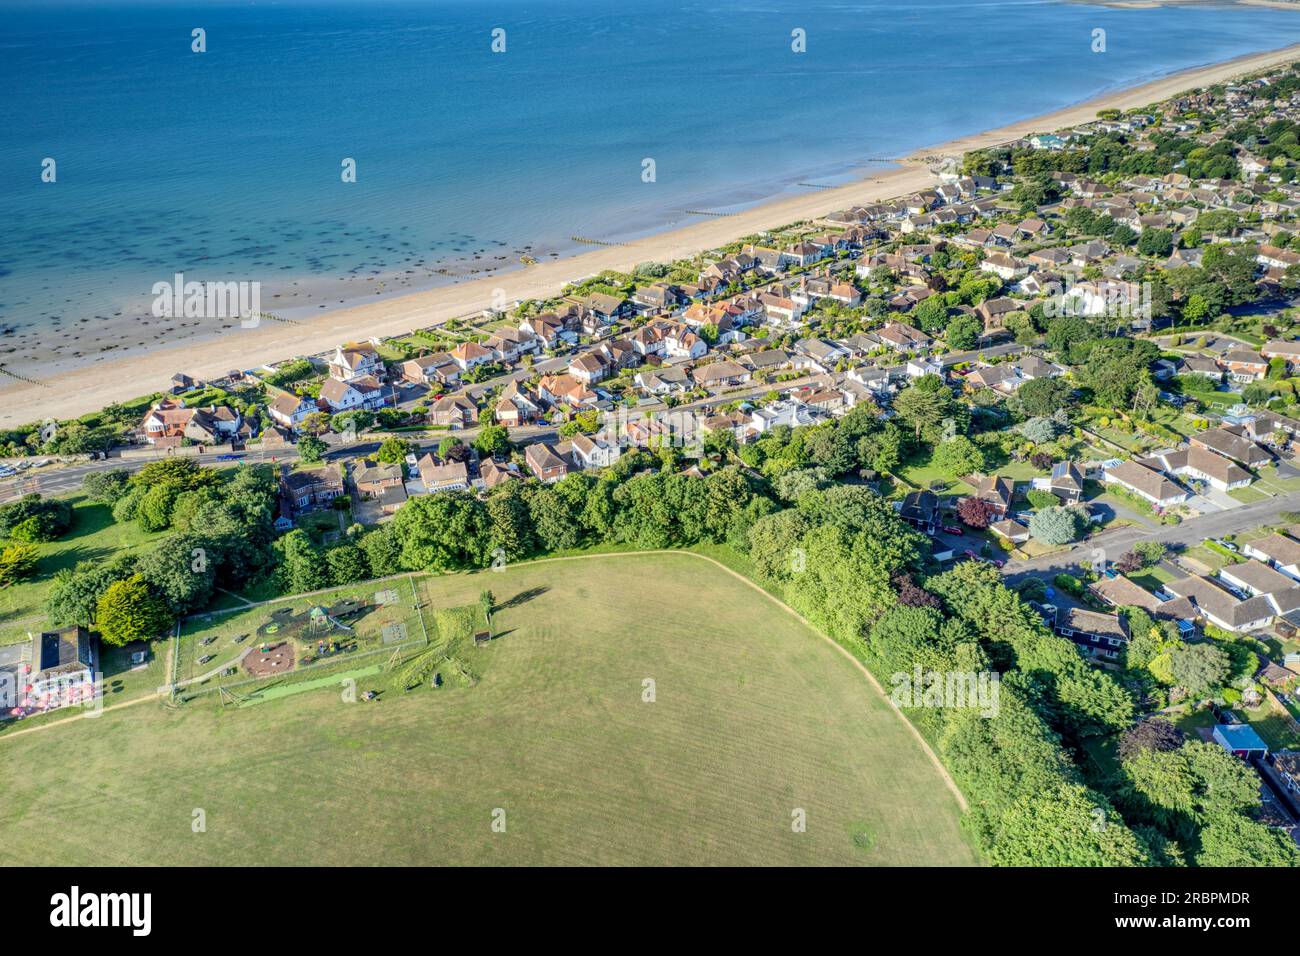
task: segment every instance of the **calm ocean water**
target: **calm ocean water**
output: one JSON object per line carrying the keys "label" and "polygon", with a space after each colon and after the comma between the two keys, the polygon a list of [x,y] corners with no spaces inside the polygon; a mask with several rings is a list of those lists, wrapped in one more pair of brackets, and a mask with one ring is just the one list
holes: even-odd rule
{"label": "calm ocean water", "polygon": [[[1300,41],[1300,13],[1243,6],[1117,10],[1055,0],[757,0],[434,0],[374,2],[39,4],[0,2],[0,345],[15,369],[43,347],[59,355],[152,342],[157,326],[122,334],[120,317],[149,307],[151,285],[178,272],[205,280],[258,280],[282,296],[262,303],[275,311],[424,287],[461,275],[573,251],[570,236],[621,239],[690,220],[681,209],[721,209],[860,175],[873,160],[1065,106],[1101,92],[1184,68]],[[1107,29],[1107,53],[1091,53],[1091,30]],[[44,157],[57,161],[57,184],[39,180]],[[191,29],[206,30],[207,53],[191,53]],[[342,159],[356,159],[357,183],[340,181]],[[506,29],[506,53],[491,52],[491,30]],[[794,28],[806,30],[807,53],[790,51]],[[642,160],[655,160],[657,182],[642,182]]]}

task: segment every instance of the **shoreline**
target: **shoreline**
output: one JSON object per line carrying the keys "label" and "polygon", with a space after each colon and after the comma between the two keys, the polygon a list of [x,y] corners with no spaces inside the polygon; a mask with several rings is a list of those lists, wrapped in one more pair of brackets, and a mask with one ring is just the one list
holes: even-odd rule
{"label": "shoreline", "polygon": [[1113,90],[1053,112],[912,151],[900,165],[839,186],[765,201],[739,212],[654,233],[637,240],[480,278],[326,311],[305,322],[264,322],[256,329],[233,329],[183,345],[162,347],[142,355],[104,359],[32,383],[7,376],[13,383],[0,386],[0,423],[10,427],[51,418],[70,418],[165,388],[172,375],[180,371],[200,378],[217,377],[235,367],[246,369],[299,356],[325,352],[346,341],[399,335],[481,311],[494,301],[545,298],[555,295],[565,283],[606,270],[628,271],[639,264],[686,258],[746,236],[803,220],[815,220],[837,209],[878,202],[918,191],[935,183],[924,157],[960,154],[1091,121],[1100,109],[1133,109],[1161,101],[1191,89],[1212,85],[1300,59],[1300,43],[1286,47],[1183,70],[1140,85]]}

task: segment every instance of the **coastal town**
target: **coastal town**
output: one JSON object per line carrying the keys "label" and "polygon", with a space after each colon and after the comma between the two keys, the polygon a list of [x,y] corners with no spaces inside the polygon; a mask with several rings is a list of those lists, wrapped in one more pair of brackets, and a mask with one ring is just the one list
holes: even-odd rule
{"label": "coastal town", "polygon": [[[75,419],[32,423],[0,434],[0,582],[12,598],[0,621],[0,672],[23,691],[8,709],[10,729],[95,698],[96,672],[147,673],[141,691],[183,698],[209,681],[262,679],[274,666],[232,643],[228,659],[180,637],[232,594],[224,610],[406,574],[481,569],[599,546],[630,549],[721,548],[881,676],[976,648],[987,669],[1016,657],[998,648],[1000,627],[1031,636],[1005,639],[1055,681],[1024,696],[1047,746],[1068,756],[1043,786],[1088,819],[1098,804],[1128,842],[1079,849],[1010,838],[1019,796],[940,749],[939,757],[982,816],[975,828],[988,859],[1009,864],[1297,865],[1300,853],[1300,69],[1291,66],[964,155],[935,166],[929,188],[886,202],[837,210],[679,260],[583,277],[548,298],[504,303],[394,337],[340,341],[333,350],[206,378],[180,371],[145,395]],[[1141,810],[1132,788],[1159,805],[1156,763],[1175,760],[1194,777],[1226,753],[1241,804],[1197,809],[1194,824]],[[45,567],[45,554],[92,503],[133,549]],[[296,654],[344,654],[355,591],[319,599]],[[400,647],[424,619],[385,617],[377,648]],[[846,596],[835,562],[864,574],[863,597]],[[211,564],[184,576],[155,555],[190,565],[197,548]],[[894,612],[915,612],[931,631],[914,639]],[[938,739],[941,718],[907,713]],[[908,640],[943,648],[908,657]]]}

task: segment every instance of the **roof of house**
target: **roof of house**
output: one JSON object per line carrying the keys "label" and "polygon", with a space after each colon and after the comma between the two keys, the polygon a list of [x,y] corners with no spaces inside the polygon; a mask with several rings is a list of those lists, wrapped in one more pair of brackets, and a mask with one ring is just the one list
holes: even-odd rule
{"label": "roof of house", "polygon": [[1284,566],[1300,564],[1300,542],[1290,537],[1275,533],[1247,543],[1249,547],[1265,555],[1271,560],[1275,561]]}
{"label": "roof of house", "polygon": [[1256,751],[1267,751],[1267,745],[1254,728],[1248,722],[1238,724],[1216,724],[1213,730],[1213,734],[1224,742],[1233,750]]}
{"label": "roof of house", "polygon": [[1160,473],[1134,461],[1125,461],[1106,469],[1106,474],[1113,476],[1122,483],[1138,490],[1160,502],[1187,495],[1185,491]]}
{"label": "roof of house", "polygon": [[59,630],[41,633],[34,640],[33,668],[38,673],[66,667],[70,665],[90,665],[90,631],[80,626],[71,626]]}

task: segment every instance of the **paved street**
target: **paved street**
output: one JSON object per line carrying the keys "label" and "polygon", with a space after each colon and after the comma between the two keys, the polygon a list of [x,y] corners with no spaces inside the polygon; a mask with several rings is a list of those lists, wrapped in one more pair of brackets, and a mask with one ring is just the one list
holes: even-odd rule
{"label": "paved street", "polygon": [[1281,511],[1300,510],[1300,491],[1256,503],[1184,520],[1179,525],[1163,526],[1154,530],[1125,527],[1098,533],[1068,551],[1024,561],[1010,562],[1004,569],[1004,574],[1013,583],[1030,576],[1049,578],[1061,572],[1073,573],[1080,569],[1092,567],[1094,549],[1103,549],[1107,560],[1113,561],[1139,541],[1152,540],[1171,545],[1191,546],[1212,538],[1247,530],[1273,521]]}

